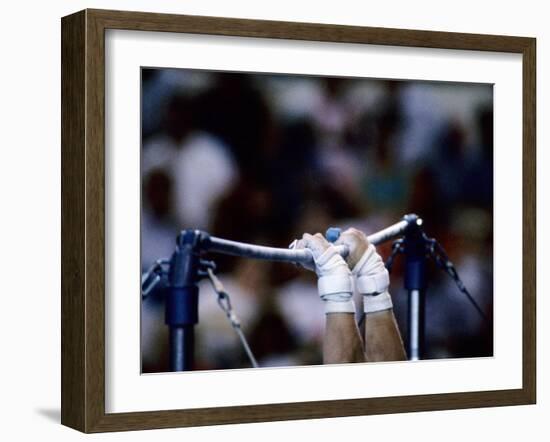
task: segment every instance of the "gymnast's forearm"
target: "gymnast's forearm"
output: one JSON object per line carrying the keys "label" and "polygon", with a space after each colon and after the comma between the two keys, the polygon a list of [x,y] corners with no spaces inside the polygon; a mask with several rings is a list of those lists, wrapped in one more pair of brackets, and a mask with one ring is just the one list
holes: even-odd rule
{"label": "gymnast's forearm", "polygon": [[350,267],[355,278],[355,286],[357,290],[363,296],[363,310],[366,316],[365,325],[365,350],[367,361],[378,361],[401,360],[406,358],[401,336],[393,312],[393,305],[389,290],[390,281],[388,272],[381,257],[364,233],[354,228],[350,228],[341,234],[334,244],[346,246],[349,251],[346,260]]}
{"label": "gymnast's forearm", "polygon": [[359,331],[355,321],[355,304],[352,298],[353,287],[350,269],[336,247],[328,242],[320,233],[313,235],[305,233],[300,240],[293,241],[293,249],[299,249],[306,248],[310,250],[314,261],[314,268],[318,277],[317,284],[319,295],[324,305],[326,321],[325,334],[323,342],[323,357],[324,363],[336,363],[361,362],[365,361],[363,346]]}
{"label": "gymnast's forearm", "polygon": [[393,309],[389,309],[367,314],[365,320],[365,350],[367,361],[371,362],[380,361],[395,361],[406,360],[406,353],[404,348],[403,341],[394,314]]}
{"label": "gymnast's forearm", "polygon": [[363,348],[363,343],[355,319],[354,313],[328,313],[326,317],[325,336],[323,342],[323,363],[328,364],[358,362],[365,362],[366,358]]}

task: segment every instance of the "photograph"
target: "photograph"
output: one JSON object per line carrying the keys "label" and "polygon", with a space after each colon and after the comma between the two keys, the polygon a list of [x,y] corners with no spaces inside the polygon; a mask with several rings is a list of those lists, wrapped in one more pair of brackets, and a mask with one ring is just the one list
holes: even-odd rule
{"label": "photograph", "polygon": [[218,11],[211,15],[84,8],[61,18],[61,395],[60,423],[84,433],[129,431],[312,419],[321,429],[323,419],[367,416],[374,421],[413,412],[492,408],[519,410],[537,402],[537,236],[536,207],[537,33],[519,32],[517,25],[499,29],[491,19],[461,31],[411,20],[409,26],[385,20],[334,22],[332,14],[320,22],[308,14],[289,20]]}
{"label": "photograph", "polygon": [[262,72],[241,72],[155,67],[141,67],[141,211],[140,216],[141,290],[141,373],[268,368],[339,364],[493,357],[493,83],[479,83],[303,75]]}

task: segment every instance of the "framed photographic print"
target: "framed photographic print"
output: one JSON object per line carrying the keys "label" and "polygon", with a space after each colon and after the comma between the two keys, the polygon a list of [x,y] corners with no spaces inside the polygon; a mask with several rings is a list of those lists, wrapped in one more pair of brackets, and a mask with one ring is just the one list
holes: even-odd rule
{"label": "framed photographic print", "polygon": [[96,10],[87,10],[62,18],[62,423],[84,432],[98,432],[526,404],[536,402],[535,305],[535,38]]}

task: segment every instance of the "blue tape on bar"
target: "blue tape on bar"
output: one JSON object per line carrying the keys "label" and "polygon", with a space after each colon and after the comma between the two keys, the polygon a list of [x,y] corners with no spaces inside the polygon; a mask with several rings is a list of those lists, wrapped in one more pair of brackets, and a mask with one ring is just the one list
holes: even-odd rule
{"label": "blue tape on bar", "polygon": [[341,233],[341,229],[336,227],[332,227],[328,228],[325,235],[326,239],[330,242],[335,242],[339,237]]}

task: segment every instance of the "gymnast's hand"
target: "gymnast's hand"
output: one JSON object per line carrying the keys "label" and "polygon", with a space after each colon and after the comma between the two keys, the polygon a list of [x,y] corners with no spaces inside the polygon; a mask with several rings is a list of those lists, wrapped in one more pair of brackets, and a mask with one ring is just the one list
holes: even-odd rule
{"label": "gymnast's hand", "polygon": [[325,303],[325,313],[355,313],[355,307],[352,299],[352,294],[351,273],[348,266],[335,247],[330,243],[319,233],[312,235],[305,233],[301,239],[292,243],[291,247],[296,249],[305,248],[310,250],[313,256],[315,268],[314,269],[318,277],[318,288],[320,297]]}
{"label": "gymnast's hand", "polygon": [[345,245],[348,249],[348,254],[346,258],[346,261],[349,266],[349,268],[353,270],[364,254],[370,246],[367,236],[360,230],[353,228],[349,228],[340,234],[338,238],[334,243],[336,245]]}
{"label": "gymnast's hand", "polygon": [[389,282],[389,274],[380,255],[377,253],[374,245],[369,243],[366,235],[362,232],[354,228],[350,228],[341,234],[334,244],[348,246],[349,252],[346,261],[352,270],[352,274],[356,279],[356,285],[357,289],[364,297],[364,305],[365,313],[371,313],[392,308],[391,298],[388,292]]}

